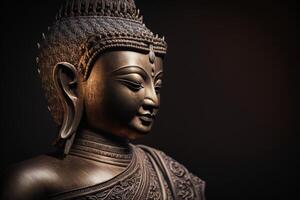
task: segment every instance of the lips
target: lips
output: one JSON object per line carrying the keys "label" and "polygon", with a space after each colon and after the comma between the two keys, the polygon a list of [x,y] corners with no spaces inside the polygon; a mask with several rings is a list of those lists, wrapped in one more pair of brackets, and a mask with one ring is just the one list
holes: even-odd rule
{"label": "lips", "polygon": [[140,119],[143,125],[147,125],[147,126],[151,124],[154,120],[154,115],[153,115],[149,113],[147,113],[139,115],[139,119]]}

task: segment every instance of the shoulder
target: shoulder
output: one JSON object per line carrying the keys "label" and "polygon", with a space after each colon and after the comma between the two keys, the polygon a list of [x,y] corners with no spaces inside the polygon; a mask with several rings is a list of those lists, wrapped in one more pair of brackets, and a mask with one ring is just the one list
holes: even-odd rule
{"label": "shoulder", "polygon": [[52,156],[42,155],[32,159],[21,162],[12,166],[7,170],[6,170],[1,173],[0,182],[1,182],[0,199],[16,199],[14,200],[23,199],[42,199],[46,195],[47,187],[51,182],[55,182],[57,175],[55,168],[55,160]]}
{"label": "shoulder", "polygon": [[143,145],[137,145],[137,147],[142,149],[147,155],[151,156],[153,160],[157,163],[165,178],[169,179],[171,186],[178,197],[180,199],[182,194],[186,195],[190,195],[191,199],[205,199],[204,195],[205,189],[205,183],[204,181],[187,170],[187,168],[163,152],[157,149]]}

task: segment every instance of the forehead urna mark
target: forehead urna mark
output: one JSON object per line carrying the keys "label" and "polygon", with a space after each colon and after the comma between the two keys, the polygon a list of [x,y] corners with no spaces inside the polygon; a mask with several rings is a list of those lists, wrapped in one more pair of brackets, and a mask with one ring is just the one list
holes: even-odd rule
{"label": "forehead urna mark", "polygon": [[155,56],[156,58],[155,54],[152,43],[149,48],[150,49],[149,56],[149,60],[152,65],[151,74],[152,78],[154,75],[155,67],[154,62],[155,64]]}

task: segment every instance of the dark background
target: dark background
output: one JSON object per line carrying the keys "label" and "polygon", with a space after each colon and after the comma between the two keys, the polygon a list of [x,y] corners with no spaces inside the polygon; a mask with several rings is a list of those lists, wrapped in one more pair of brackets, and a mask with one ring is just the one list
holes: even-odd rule
{"label": "dark background", "polygon": [[[135,1],[141,10],[147,25],[156,33],[165,34],[169,47],[165,65],[165,72],[161,111],[152,133],[144,138],[137,141],[160,149],[182,163],[191,171],[206,181],[207,185],[206,195],[208,200],[221,199],[290,199],[298,186],[296,171],[299,167],[296,161],[297,153],[296,134],[299,129],[296,122],[296,109],[293,105],[296,88],[290,87],[292,77],[296,78],[294,69],[291,76],[288,76],[288,49],[296,41],[296,8],[287,2],[275,3],[271,1],[251,1],[229,2],[193,0],[178,1],[139,0]],[[1,138],[0,149],[1,163],[0,168],[5,168],[11,164],[51,150],[50,144],[55,135],[56,129],[47,109],[47,105],[42,93],[40,81],[35,67],[36,44],[41,38],[41,33],[47,31],[47,26],[52,24],[55,14],[59,7],[61,0],[32,1],[4,3],[1,7],[1,77],[0,81],[1,97],[0,105],[1,113]]]}

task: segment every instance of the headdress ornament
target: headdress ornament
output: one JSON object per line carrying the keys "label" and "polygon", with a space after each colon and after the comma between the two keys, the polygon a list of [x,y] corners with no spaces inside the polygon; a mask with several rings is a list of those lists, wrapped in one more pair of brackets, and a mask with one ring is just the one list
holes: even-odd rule
{"label": "headdress ornament", "polygon": [[52,78],[52,73],[53,67],[59,62],[68,62],[72,64],[83,74],[85,79],[88,78],[91,68],[94,62],[99,55],[110,49],[131,49],[147,53],[152,52],[151,55],[163,56],[166,52],[167,45],[163,37],[161,38],[151,32],[143,22],[143,18],[140,14],[140,12],[136,7],[134,0],[67,0],[57,14],[55,23],[49,28],[47,33],[42,35],[42,41],[38,43],[39,55],[36,60],[39,66],[38,70],[41,76],[46,95],[49,102],[49,108],[57,124],[61,124],[62,120],[62,116],[61,109],[58,104],[60,100],[55,93],[56,93]]}

